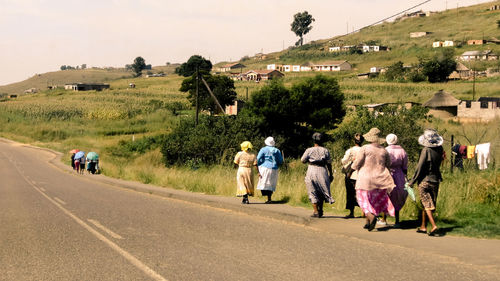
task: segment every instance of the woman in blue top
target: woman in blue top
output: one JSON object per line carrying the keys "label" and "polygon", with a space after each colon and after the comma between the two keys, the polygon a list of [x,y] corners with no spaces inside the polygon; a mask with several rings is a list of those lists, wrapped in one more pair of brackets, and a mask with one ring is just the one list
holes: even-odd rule
{"label": "woman in blue top", "polygon": [[264,203],[272,203],[271,198],[273,193],[276,189],[278,178],[278,168],[283,162],[283,158],[280,150],[275,147],[274,148],[275,142],[273,137],[268,137],[265,141],[266,146],[262,148],[259,152],[257,156],[257,163],[259,171],[259,181],[257,185],[257,189],[261,191],[263,196],[267,196],[268,200]]}

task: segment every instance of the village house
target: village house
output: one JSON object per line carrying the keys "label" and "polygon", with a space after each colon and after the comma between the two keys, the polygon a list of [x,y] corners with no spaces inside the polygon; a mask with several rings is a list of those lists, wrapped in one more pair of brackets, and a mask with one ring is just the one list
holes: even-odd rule
{"label": "village house", "polygon": [[366,45],[362,45],[362,51],[365,52],[375,52],[384,51],[388,50],[388,47],[386,46],[370,45],[372,46]]}
{"label": "village house", "polygon": [[245,80],[253,81],[270,80],[277,78],[280,78],[284,76],[284,74],[276,70],[251,70],[247,72],[243,75],[243,76]]}
{"label": "village house", "polygon": [[432,33],[430,32],[411,32],[410,34],[410,38],[417,38],[424,37]]}
{"label": "village house", "polygon": [[483,60],[487,61],[492,60],[498,60],[498,55],[493,53],[491,50],[487,50],[483,51],[468,51],[463,53],[460,57],[460,59],[464,61],[477,60]]}
{"label": "village house", "polygon": [[342,49],[341,48],[340,46],[337,46],[333,47],[329,47],[329,51],[332,52],[338,52]]}
{"label": "village house", "polygon": [[481,45],[486,44],[486,40],[468,40],[467,43],[467,45]]}
{"label": "village house", "polygon": [[291,65],[284,65],[283,68],[284,72],[290,72],[292,68]]}
{"label": "village house", "polygon": [[312,67],[313,63],[309,62],[307,62],[301,65],[300,66],[300,71],[302,72],[311,71],[312,69]]}
{"label": "village house", "polygon": [[450,93],[440,90],[435,93],[433,97],[424,103],[423,106],[429,108],[428,114],[436,117],[443,118],[449,118],[457,116],[457,107],[460,101],[454,97]]}
{"label": "village house", "polygon": [[492,11],[496,10],[500,10],[500,5],[493,5],[489,7],[489,10]]}
{"label": "village house", "polygon": [[242,100],[238,100],[238,99],[234,101],[233,105],[227,105],[225,108],[225,114],[228,115],[236,115],[242,110],[245,105],[245,102]]}
{"label": "village house", "polygon": [[443,43],[443,47],[453,47],[454,45],[454,41],[446,40],[448,41],[444,41]]}
{"label": "village house", "polygon": [[247,67],[246,66],[240,63],[229,63],[231,64],[227,64],[220,67],[219,70],[221,72],[230,72],[232,70],[239,69],[243,69],[241,68]]}
{"label": "village house", "polygon": [[352,65],[348,62],[344,60],[345,61],[333,61],[329,62],[317,63],[312,66],[312,70],[315,71],[345,71],[350,70],[352,69]]}
{"label": "village house", "polygon": [[93,90],[100,91],[104,89],[109,89],[110,87],[110,85],[109,84],[99,83],[92,84],[80,83],[72,83],[68,84],[65,84],[65,89],[67,90],[80,91],[86,91]]}
{"label": "village house", "polygon": [[432,47],[435,48],[441,47],[443,46],[443,42],[439,41],[436,41],[432,43]]}
{"label": "village house", "polygon": [[475,121],[490,121],[496,118],[500,118],[500,98],[496,97],[480,97],[477,101],[473,101],[469,100],[460,101],[458,105],[458,110],[457,116],[460,120],[464,121],[468,120]]}
{"label": "village house", "polygon": [[24,91],[25,94],[36,93],[38,92],[38,89],[36,88],[31,88]]}
{"label": "village house", "polygon": [[457,62],[456,66],[456,70],[451,73],[448,78],[450,80],[460,80],[469,79],[472,75],[472,73],[470,69],[466,67],[463,63],[459,62]]}

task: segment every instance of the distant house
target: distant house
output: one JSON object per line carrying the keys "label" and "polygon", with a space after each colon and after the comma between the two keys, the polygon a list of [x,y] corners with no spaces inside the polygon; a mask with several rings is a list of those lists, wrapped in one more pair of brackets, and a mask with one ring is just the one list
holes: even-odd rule
{"label": "distant house", "polygon": [[300,66],[300,71],[303,72],[311,71],[314,64],[310,62],[307,62],[301,65]]}
{"label": "distant house", "polygon": [[110,87],[110,85],[109,84],[99,83],[92,84],[80,83],[73,83],[69,84],[65,84],[65,89],[67,90],[80,91],[86,91],[93,90],[100,91],[104,89],[109,89]]}
{"label": "distant house", "polygon": [[443,42],[443,47],[453,47],[454,45],[454,41],[450,41],[448,40]]}
{"label": "distant house", "polygon": [[300,72],[301,70],[301,66],[299,65],[292,65],[292,71],[295,72]]}
{"label": "distant house", "polygon": [[340,46],[337,46],[333,47],[329,47],[329,51],[332,52],[338,52],[342,49],[341,48]]}
{"label": "distant house", "polygon": [[231,64],[227,64],[220,67],[219,70],[222,72],[231,72],[229,71],[237,69],[241,69],[245,67],[247,67],[246,66],[240,63],[229,63]]}
{"label": "distant house", "polygon": [[500,118],[500,98],[496,97],[482,97],[475,101],[465,100],[460,102],[458,106],[458,112],[457,117],[462,120],[464,119],[482,121],[490,121],[496,118]]}
{"label": "distant house", "polygon": [[31,88],[24,91],[25,94],[33,93],[37,93],[38,91],[38,89],[36,88]]}
{"label": "distant house", "polygon": [[500,10],[500,5],[493,5],[489,7],[489,10],[492,11],[496,10]]}
{"label": "distant house", "polygon": [[452,117],[457,116],[457,107],[460,101],[454,97],[449,93],[441,90],[436,92],[433,97],[424,103],[423,106],[429,108],[429,114],[437,117],[444,118],[448,118]]}
{"label": "distant house", "polygon": [[375,67],[371,67],[370,69],[370,73],[378,73],[385,72],[385,68]]}
{"label": "distant house", "polygon": [[261,60],[263,60],[267,58],[267,56],[265,54],[261,53],[257,53],[256,55],[255,53],[255,58]]}
{"label": "distant house", "polygon": [[317,63],[312,66],[312,70],[317,71],[345,71],[350,70],[352,69],[352,65],[348,62],[344,60],[345,61],[334,61],[319,63]]}
{"label": "distant house", "polygon": [[284,76],[284,74],[276,70],[252,70],[247,72],[242,76],[246,79],[244,80],[256,81],[267,80],[271,80],[276,78],[280,78]]}
{"label": "distant house", "polygon": [[237,115],[242,109],[245,105],[245,102],[241,100],[235,100],[233,104],[234,105],[227,105],[225,108],[225,114],[228,115]]}
{"label": "distant house", "polygon": [[411,32],[410,34],[410,38],[418,38],[426,36],[432,33],[430,32]]}
{"label": "distant house", "polygon": [[486,60],[484,61],[493,60],[498,60],[498,55],[493,53],[491,50],[487,50],[483,51],[468,51],[463,53],[460,57],[460,59],[464,61],[479,60]]}
{"label": "distant house", "polygon": [[290,72],[291,70],[291,65],[284,65],[283,68],[284,72]]}
{"label": "distant house", "polygon": [[467,45],[481,45],[486,44],[486,40],[468,40],[467,43]]}
{"label": "distant house", "polygon": [[377,76],[381,73],[377,72],[369,72],[367,73],[363,73],[357,74],[357,78],[360,79],[365,79],[374,78],[379,77]]}
{"label": "distant house", "polygon": [[375,52],[384,51],[388,50],[388,47],[386,46],[370,45],[372,46],[366,45],[362,45],[362,51],[365,52]]}
{"label": "distant house", "polygon": [[432,43],[432,47],[435,48],[441,47],[443,46],[443,42],[439,41],[434,42]]}

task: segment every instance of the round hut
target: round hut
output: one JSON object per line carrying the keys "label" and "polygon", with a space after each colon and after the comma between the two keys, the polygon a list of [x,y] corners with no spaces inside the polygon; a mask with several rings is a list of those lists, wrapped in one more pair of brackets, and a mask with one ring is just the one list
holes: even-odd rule
{"label": "round hut", "polygon": [[431,114],[436,117],[443,118],[449,118],[457,116],[457,107],[460,101],[454,97],[449,93],[442,90],[439,90],[434,96],[422,105],[430,109],[428,114]]}

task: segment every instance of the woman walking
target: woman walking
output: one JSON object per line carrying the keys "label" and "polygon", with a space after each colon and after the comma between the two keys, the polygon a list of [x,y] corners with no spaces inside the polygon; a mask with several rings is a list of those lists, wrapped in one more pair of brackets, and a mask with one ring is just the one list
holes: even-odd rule
{"label": "woman walking", "polygon": [[429,236],[438,236],[438,229],[433,217],[433,213],[436,208],[436,203],[439,187],[439,183],[443,180],[440,171],[440,166],[443,159],[444,151],[442,146],[443,142],[443,138],[433,129],[426,129],[423,134],[418,139],[419,144],[423,146],[414,176],[412,178],[408,183],[410,187],[416,182],[418,183],[419,193],[424,210],[422,212],[422,221],[421,225],[417,230],[418,233],[427,233],[426,215],[432,227]]}
{"label": "woman walking", "polygon": [[238,169],[236,178],[237,180],[237,189],[236,196],[243,197],[242,204],[249,204],[248,196],[254,196],[254,188],[253,167],[257,168],[257,162],[255,154],[250,152],[253,148],[252,144],[248,141],[244,141],[241,145],[240,143],[241,151],[237,153],[234,159],[235,166],[238,165]]}
{"label": "woman walking", "polygon": [[306,150],[301,158],[302,163],[307,163],[308,167],[305,179],[305,182],[309,197],[309,199],[313,206],[314,211],[312,217],[316,217],[320,218],[323,217],[323,203],[326,202],[332,204],[336,201],[331,197],[330,185],[333,180],[332,167],[332,161],[329,150],[322,146],[324,141],[323,135],[319,133],[314,133],[312,137],[314,142],[314,146],[307,149]]}
{"label": "woman walking", "polygon": [[356,133],[354,137],[354,141],[355,145],[347,150],[344,156],[341,161],[343,169],[345,176],[346,200],[346,206],[345,208],[349,210],[349,214],[344,218],[354,218],[354,208],[359,205],[356,200],[356,194],[355,187],[357,176],[357,171],[352,169],[352,163],[354,162],[356,154],[361,148],[361,146],[364,141],[363,135]]}
{"label": "woman walking", "polygon": [[352,166],[358,173],[356,184],[356,195],[358,203],[365,214],[367,220],[364,227],[370,231],[374,229],[376,224],[376,216],[382,212],[387,213],[394,217],[394,207],[386,193],[391,192],[395,185],[388,169],[390,166],[390,158],[386,150],[380,144],[383,140],[379,139],[380,130],[377,128],[372,128],[369,132],[363,135],[366,141],[371,143],[361,147]]}
{"label": "woman walking", "polygon": [[273,137],[268,137],[265,141],[266,147],[261,148],[257,156],[257,160],[259,175],[259,180],[257,185],[257,189],[260,190],[263,196],[267,196],[267,201],[264,203],[272,203],[271,199],[272,195],[276,189],[278,178],[278,168],[283,162],[283,158],[280,150],[275,147],[275,142]]}
{"label": "woman walking", "polygon": [[408,158],[407,154],[403,148],[399,145],[397,145],[398,137],[394,134],[390,134],[386,136],[386,141],[388,145],[386,148],[391,160],[390,171],[392,177],[394,181],[395,187],[389,195],[391,201],[395,209],[395,223],[394,227],[400,227],[399,213],[406,201],[408,194],[404,188],[406,175],[407,173]]}

